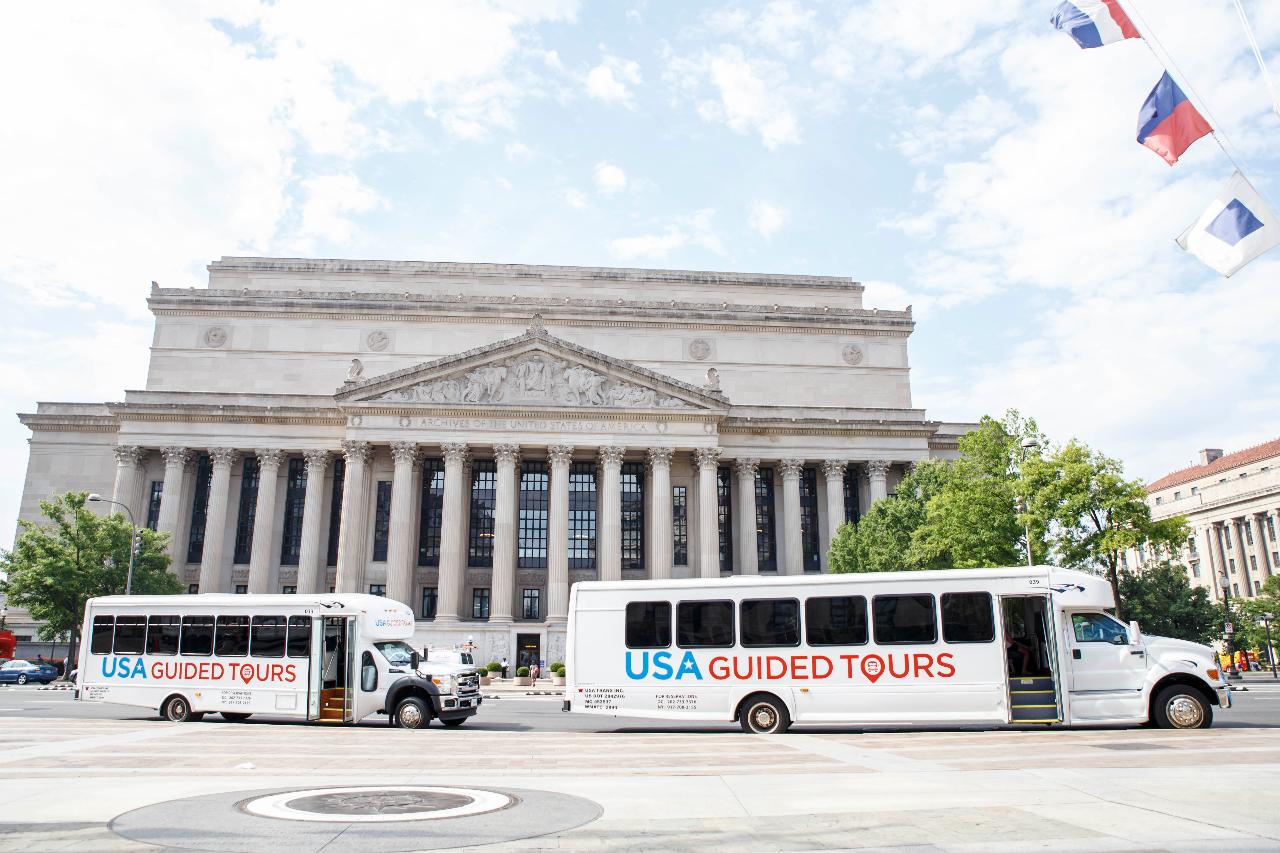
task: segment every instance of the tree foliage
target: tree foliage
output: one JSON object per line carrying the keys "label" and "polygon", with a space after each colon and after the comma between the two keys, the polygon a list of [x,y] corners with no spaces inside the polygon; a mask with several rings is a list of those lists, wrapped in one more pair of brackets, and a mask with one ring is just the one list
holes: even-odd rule
{"label": "tree foliage", "polygon": [[[19,532],[12,551],[0,551],[0,572],[8,576],[0,585],[7,601],[27,609],[35,619],[41,620],[40,637],[46,641],[69,633],[77,641],[85,602],[91,597],[124,593],[133,531],[126,517],[118,513],[103,518],[86,507],[87,493],[68,493],[40,503],[41,512],[48,524],[19,521]],[[167,570],[170,560],[165,551],[168,536],[144,528],[139,531],[141,543],[134,562],[132,592],[139,594],[174,594],[182,591],[178,579]]]}
{"label": "tree foliage", "polygon": [[1125,616],[1139,622],[1144,633],[1208,644],[1220,635],[1222,625],[1217,608],[1210,603],[1207,591],[1202,587],[1192,587],[1188,580],[1185,567],[1167,560],[1146,566],[1137,572],[1122,568],[1118,573],[1118,590],[1125,604]]}

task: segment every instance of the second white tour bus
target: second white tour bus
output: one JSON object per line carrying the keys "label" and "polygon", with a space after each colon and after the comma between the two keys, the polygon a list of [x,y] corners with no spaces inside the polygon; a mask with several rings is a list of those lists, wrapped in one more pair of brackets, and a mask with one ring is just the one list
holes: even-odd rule
{"label": "second white tour bus", "polygon": [[447,728],[457,726],[476,713],[482,701],[474,667],[425,662],[405,641],[414,635],[414,616],[409,607],[387,598],[361,594],[295,595],[206,595],[118,596],[90,599],[85,610],[76,699],[152,708],[171,721],[197,720],[210,711],[235,722],[256,714],[326,723],[349,724],[383,713],[394,727],[421,728],[438,718]]}
{"label": "second white tour bus", "polygon": [[862,574],[577,583],[571,593],[565,710],[591,714],[739,722],[746,732],[782,732],[793,722],[868,725],[1003,724],[1155,724],[1173,729],[1210,726],[1213,706],[1230,708],[1230,696],[1211,648],[1191,642],[1142,635],[1135,621],[1125,625],[1104,611],[1115,606],[1110,584],[1098,576],[1047,567]]}

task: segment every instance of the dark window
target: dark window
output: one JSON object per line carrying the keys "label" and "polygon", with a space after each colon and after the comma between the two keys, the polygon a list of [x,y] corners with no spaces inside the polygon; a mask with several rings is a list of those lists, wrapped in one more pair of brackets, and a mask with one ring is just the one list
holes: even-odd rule
{"label": "dark window", "polygon": [[688,566],[688,521],[687,486],[673,486],[672,491],[673,549],[673,565]]}
{"label": "dark window", "polygon": [[733,572],[733,527],[731,493],[733,476],[731,467],[726,464],[717,467],[717,507],[719,567],[721,572]]}
{"label": "dark window", "polygon": [[113,646],[114,653],[118,655],[127,654],[142,654],[145,646],[146,616],[119,616],[116,620],[116,625]]}
{"label": "dark window", "polygon": [[991,594],[984,592],[944,593],[941,597],[941,607],[943,638],[946,642],[964,643],[971,642],[985,643],[994,641],[994,621]]}
{"label": "dark window", "polygon": [[247,584],[239,584],[234,586],[234,594],[247,594]]}
{"label": "dark window", "polygon": [[297,589],[296,585],[283,585],[281,589],[281,593],[286,595],[293,594],[297,594]]}
{"label": "dark window", "polygon": [[569,480],[569,526],[568,561],[570,569],[593,569],[596,565],[597,504],[595,464],[590,462],[577,462],[571,464]]}
{"label": "dark window", "polygon": [[439,562],[443,509],[444,480],[445,476],[444,461],[440,458],[423,459],[421,501],[419,522],[420,526],[417,564],[421,566],[438,566]]}
{"label": "dark window", "polygon": [[437,588],[433,587],[422,587],[422,601],[421,614],[424,619],[434,619],[436,615],[437,603]]}
{"label": "dark window", "polygon": [[678,603],[677,644],[682,648],[730,647],[734,645],[734,624],[733,603],[729,601],[696,601]]}
{"label": "dark window", "polygon": [[645,530],[645,499],[644,486],[645,474],[643,462],[624,462],[621,467],[621,540],[622,544],[621,565],[623,569],[643,569],[645,562],[644,534]]}
{"label": "dark window", "polygon": [[334,478],[330,510],[326,566],[336,566],[339,546],[342,508],[345,474],[345,459],[339,458],[334,461]]}
{"label": "dark window", "polygon": [[182,629],[180,646],[182,655],[210,655],[213,647],[214,616],[184,616],[182,622]]}
{"label": "dark window", "polygon": [[91,639],[91,653],[100,655],[111,654],[114,629],[114,616],[94,616]]}
{"label": "dark window", "polygon": [[541,590],[537,588],[528,588],[523,590],[522,601],[522,618],[527,619],[536,620],[541,618],[541,609],[540,604]]}
{"label": "dark window", "polygon": [[194,595],[199,593],[199,587],[198,583],[188,584],[188,594]]}
{"label": "dark window", "polygon": [[936,642],[937,634],[934,596],[926,594],[910,595],[893,595],[877,596],[873,598],[874,633],[876,644],[930,644]]}
{"label": "dark window", "polygon": [[798,646],[800,642],[800,617],[798,600],[792,599],[743,600],[740,605],[741,633],[741,646],[748,647]]}
{"label": "dark window", "polygon": [[202,558],[212,468],[208,454],[202,454],[197,457],[195,468],[195,480],[187,559],[187,563],[200,563]]}
{"label": "dark window", "polygon": [[368,594],[375,596],[385,597],[386,593],[386,588],[385,584],[369,584]]}
{"label": "dark window", "polygon": [[216,656],[244,656],[248,654],[250,624],[248,616],[224,616],[217,618],[215,629],[214,644],[214,652]]}
{"label": "dark window", "polygon": [[860,645],[868,642],[867,613],[866,599],[861,596],[810,597],[805,604],[805,618],[806,640],[809,646]]}
{"label": "dark window", "polygon": [[283,616],[253,616],[252,620],[250,648],[250,655],[256,657],[284,657],[286,639],[287,619]]}
{"label": "dark window", "polygon": [[378,481],[376,485],[376,503],[373,533],[373,551],[372,560],[376,562],[383,562],[387,560],[391,499],[391,481]]}
{"label": "dark window", "polygon": [[841,521],[857,524],[860,518],[858,495],[858,481],[855,473],[846,466],[843,479],[844,517]]}
{"label": "dark window", "polygon": [[288,618],[287,631],[287,656],[303,658],[309,657],[311,637],[311,618],[303,616],[294,616]]}
{"label": "dark window", "polygon": [[161,505],[163,485],[163,481],[152,481],[150,485],[150,494],[147,512],[146,527],[154,531],[158,529],[158,522]]}
{"label": "dark window", "polygon": [[820,557],[818,541],[817,489],[816,468],[806,467],[801,470],[799,480],[799,495],[803,567],[804,571],[816,572],[820,570]]}
{"label": "dark window", "polygon": [[631,602],[626,605],[625,639],[626,647],[635,649],[666,648],[671,645],[671,604],[665,602]]}
{"label": "dark window", "polygon": [[519,498],[519,517],[518,568],[547,568],[547,556],[549,478],[547,464],[539,461],[522,463]]}
{"label": "dark window", "polygon": [[773,471],[772,467],[759,467],[756,478],[756,507],[758,571],[777,572],[776,540],[774,518],[774,494]]}
{"label": "dark window", "polygon": [[468,566],[491,567],[493,563],[493,543],[496,501],[496,466],[494,460],[478,460],[473,463],[470,501]]}
{"label": "dark window", "polygon": [[288,459],[281,556],[281,566],[295,566],[299,563],[307,474],[305,459],[298,457]]}
{"label": "dark window", "polygon": [[489,618],[490,608],[490,590],[487,588],[475,588],[473,591],[473,600],[472,617],[476,619],[485,619]]}
{"label": "dark window", "polygon": [[234,548],[233,563],[238,564],[250,563],[253,533],[256,511],[256,502],[259,484],[260,468],[258,458],[248,455],[243,461],[241,485]]}
{"label": "dark window", "polygon": [[151,616],[148,620],[148,624],[146,644],[146,653],[154,655],[176,655],[178,651],[181,618],[177,616]]}

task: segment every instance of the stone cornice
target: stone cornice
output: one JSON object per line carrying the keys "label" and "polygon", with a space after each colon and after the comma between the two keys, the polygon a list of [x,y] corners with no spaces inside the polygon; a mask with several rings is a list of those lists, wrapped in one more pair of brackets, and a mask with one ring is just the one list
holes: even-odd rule
{"label": "stone cornice", "polygon": [[116,418],[108,415],[82,415],[60,414],[18,413],[17,417],[22,424],[33,431],[66,432],[86,433],[90,432],[113,433],[118,431],[118,422]]}
{"label": "stone cornice", "polygon": [[222,405],[182,403],[108,403],[108,407],[117,422],[126,420],[136,422],[242,423],[267,423],[271,424],[341,426],[346,424],[346,418],[335,407],[313,408],[289,406]]}

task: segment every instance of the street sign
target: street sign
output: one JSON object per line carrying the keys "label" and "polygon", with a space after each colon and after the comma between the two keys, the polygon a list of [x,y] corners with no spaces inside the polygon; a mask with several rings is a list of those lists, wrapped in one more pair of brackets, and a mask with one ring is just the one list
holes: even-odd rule
{"label": "street sign", "polygon": [[1234,634],[1234,628],[1232,623],[1225,623],[1225,634],[1230,636]]}

